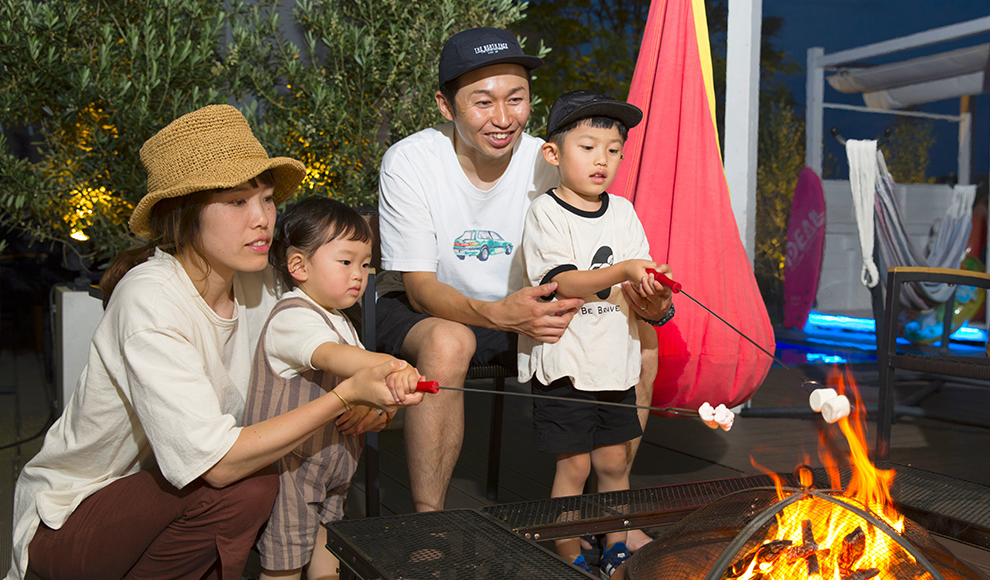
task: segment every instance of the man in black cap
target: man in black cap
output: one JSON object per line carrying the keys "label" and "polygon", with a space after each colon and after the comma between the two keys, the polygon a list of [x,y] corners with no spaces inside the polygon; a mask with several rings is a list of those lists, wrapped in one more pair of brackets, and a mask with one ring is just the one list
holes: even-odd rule
{"label": "man in black cap", "polygon": [[[523,271],[518,254],[526,212],[532,199],[559,183],[556,170],[542,159],[542,140],[524,133],[530,114],[530,71],[543,64],[539,58],[526,55],[511,32],[489,28],[476,28],[457,33],[446,42],[440,57],[436,102],[447,123],[412,134],[389,148],[381,164],[379,203],[383,268],[388,271],[380,277],[377,324],[380,349],[412,361],[423,375],[445,386],[462,387],[469,365],[500,361],[514,365],[516,332],[544,342],[557,342],[583,300],[541,300],[555,291],[556,283],[523,289]],[[462,392],[442,390],[405,414],[405,436],[413,499],[416,511],[441,510],[463,437],[464,413]]]}
{"label": "man in black cap", "polygon": [[[523,132],[530,114],[529,72],[543,63],[539,58],[526,55],[511,32],[489,28],[475,28],[458,33],[448,40],[441,53],[436,103],[448,123],[415,133],[392,146],[382,159],[379,202],[383,268],[377,305],[379,348],[412,361],[423,375],[449,387],[462,387],[469,365],[499,361],[514,365],[516,332],[551,342],[558,340],[582,300],[543,302],[539,297],[552,293],[555,285],[511,292],[523,286],[518,253],[525,213],[532,198],[558,183],[555,170],[543,161],[540,151],[542,141]],[[423,410],[406,414],[404,429],[413,499],[416,511],[441,510],[463,438],[464,414],[462,393],[444,390],[425,399]]]}

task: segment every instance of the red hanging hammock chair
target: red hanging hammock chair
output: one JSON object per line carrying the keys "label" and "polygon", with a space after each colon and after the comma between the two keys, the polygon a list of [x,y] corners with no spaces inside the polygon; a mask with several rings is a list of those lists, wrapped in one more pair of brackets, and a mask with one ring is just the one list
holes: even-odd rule
{"label": "red hanging hammock chair", "polygon": [[[624,151],[625,157],[611,191],[631,199],[645,228],[654,260],[671,265],[674,279],[682,283],[684,290],[767,350],[774,353],[774,335],[754,274],[739,236],[720,157],[715,123],[710,56],[703,0],[653,0],[628,100],[645,111],[643,123],[631,130]],[[686,297],[675,295],[676,315],[671,322],[657,330],[659,342],[659,368],[651,404],[696,409],[704,402],[735,406],[748,400],[757,391],[772,363],[769,357]]]}

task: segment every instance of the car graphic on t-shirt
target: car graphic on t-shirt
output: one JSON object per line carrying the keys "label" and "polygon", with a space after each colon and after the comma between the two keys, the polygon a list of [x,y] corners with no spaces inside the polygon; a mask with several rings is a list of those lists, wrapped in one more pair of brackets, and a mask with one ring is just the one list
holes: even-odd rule
{"label": "car graphic on t-shirt", "polygon": [[510,254],[513,248],[512,243],[505,241],[497,232],[486,230],[467,230],[453,242],[453,248],[455,255],[462,260],[467,256],[476,256],[481,261],[486,261],[490,255],[498,253]]}

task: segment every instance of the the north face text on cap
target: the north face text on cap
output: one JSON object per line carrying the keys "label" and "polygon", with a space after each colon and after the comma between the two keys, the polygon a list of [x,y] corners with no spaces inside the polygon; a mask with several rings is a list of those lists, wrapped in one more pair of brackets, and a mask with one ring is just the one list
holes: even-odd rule
{"label": "the north face text on cap", "polygon": [[494,43],[481,46],[479,46],[474,49],[475,54],[489,54],[496,53],[503,50],[507,50],[510,46],[506,43]]}

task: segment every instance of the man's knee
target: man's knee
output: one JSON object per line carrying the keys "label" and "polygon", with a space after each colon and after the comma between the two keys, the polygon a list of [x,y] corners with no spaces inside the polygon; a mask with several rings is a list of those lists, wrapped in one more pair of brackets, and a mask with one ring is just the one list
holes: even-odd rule
{"label": "man's knee", "polygon": [[418,367],[427,365],[451,370],[457,372],[466,372],[476,348],[476,341],[473,331],[467,326],[456,322],[432,318],[420,322],[409,332],[403,346],[404,353],[408,353],[415,360]]}

